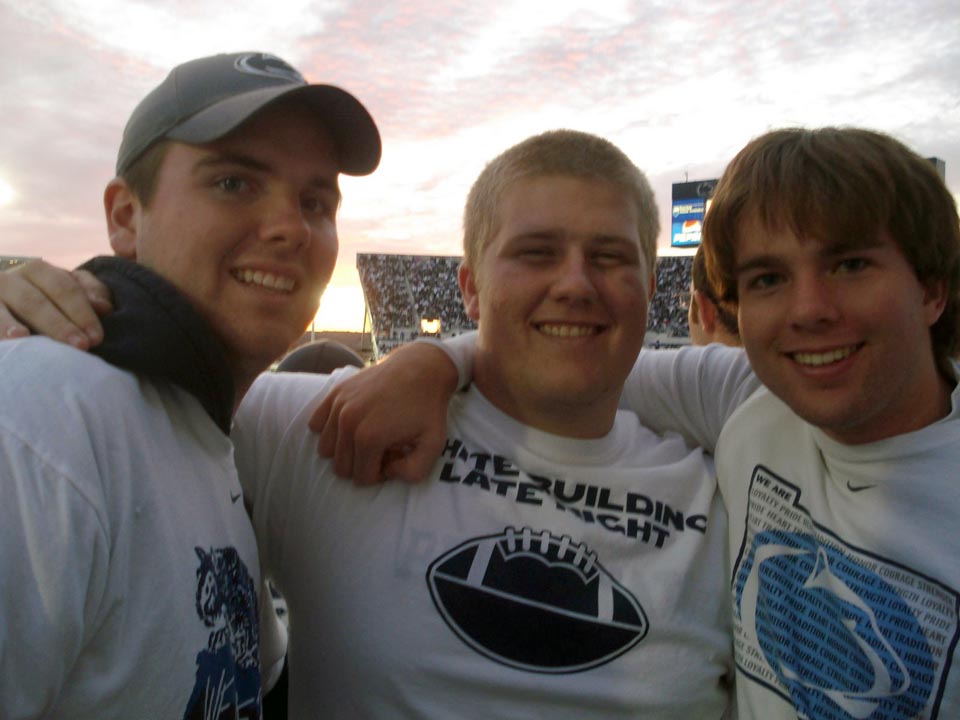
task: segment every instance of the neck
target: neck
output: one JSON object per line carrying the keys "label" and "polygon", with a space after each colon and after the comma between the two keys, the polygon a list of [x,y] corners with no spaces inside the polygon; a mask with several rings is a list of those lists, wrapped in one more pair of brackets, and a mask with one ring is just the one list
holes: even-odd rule
{"label": "neck", "polygon": [[586,401],[560,393],[538,392],[521,384],[502,383],[492,374],[486,373],[482,363],[474,366],[474,384],[494,406],[514,419],[532,428],[558,436],[581,439],[593,439],[605,436],[613,427],[619,401],[619,393],[612,397],[602,397]]}

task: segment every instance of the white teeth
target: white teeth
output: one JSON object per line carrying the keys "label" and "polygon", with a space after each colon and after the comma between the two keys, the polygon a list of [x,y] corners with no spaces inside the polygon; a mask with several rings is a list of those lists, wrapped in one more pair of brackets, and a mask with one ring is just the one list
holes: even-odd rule
{"label": "white teeth", "polygon": [[795,353],[791,356],[800,364],[817,367],[836,362],[845,358],[852,354],[855,349],[852,345],[847,347],[838,349],[822,353],[809,353],[801,352]]}
{"label": "white teeth", "polygon": [[569,338],[578,338],[597,334],[599,331],[598,327],[594,326],[571,325],[565,324],[542,324],[537,327],[543,333],[554,337]]}
{"label": "white teeth", "polygon": [[234,277],[243,283],[256,285],[281,292],[291,292],[295,286],[295,281],[291,278],[275,275],[271,273],[257,270],[243,269],[233,271]]}

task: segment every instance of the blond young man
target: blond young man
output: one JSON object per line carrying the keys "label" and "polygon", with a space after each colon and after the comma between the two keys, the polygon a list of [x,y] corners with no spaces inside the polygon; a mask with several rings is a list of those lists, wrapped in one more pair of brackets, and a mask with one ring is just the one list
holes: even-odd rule
{"label": "blond young man", "polygon": [[[258,627],[259,562],[228,435],[233,411],[256,376],[303,332],[332,271],[337,250],[338,173],[367,174],[378,165],[381,141],[372,120],[356,98],[333,86],[310,85],[283,60],[259,52],[205,57],[179,66],[136,107],[126,127],[117,160],[117,177],[108,183],[103,198],[113,258],[98,258],[85,266],[109,287],[116,310],[106,318],[107,337],[94,356],[43,338],[19,339],[0,345],[0,486],[0,563],[4,580],[0,594],[0,694],[5,718],[258,718],[261,712],[260,655],[268,659]],[[56,284],[65,276],[34,266],[27,269]]]}
{"label": "blond young man", "polygon": [[636,717],[657,718],[722,717],[727,710],[730,650],[722,572],[724,527],[710,461],[675,436],[657,437],[616,409],[624,380],[643,341],[658,219],[651,190],[641,172],[612,144],[583,132],[557,131],[527,139],[491,161],[471,190],[465,213],[465,258],[459,279],[467,311],[479,324],[474,386],[450,401],[444,447],[424,484],[393,483],[364,489],[339,480],[304,427],[323,397],[323,379],[301,376],[256,383],[236,418],[238,463],[250,497],[266,570],[276,579],[288,602],[291,625],[291,711],[336,717],[383,716],[399,712],[422,717]]}

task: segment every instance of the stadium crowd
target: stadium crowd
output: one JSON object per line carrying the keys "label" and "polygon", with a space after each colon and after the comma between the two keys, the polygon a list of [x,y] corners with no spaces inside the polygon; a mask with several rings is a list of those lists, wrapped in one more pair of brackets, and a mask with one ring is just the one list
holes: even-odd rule
{"label": "stadium crowd", "polygon": [[654,334],[661,343],[673,344],[670,339],[688,338],[689,334],[687,315],[691,275],[690,271],[692,258],[688,256],[663,256],[657,258],[657,288],[649,309],[648,326],[648,334]]}
{"label": "stadium crowd", "polygon": [[381,254],[357,254],[357,266],[366,303],[372,324],[372,333],[377,355],[384,355],[397,346],[420,336],[420,320],[440,320],[439,336],[450,336],[476,326],[465,314],[457,282],[457,271],[461,258],[450,256],[424,256]]}

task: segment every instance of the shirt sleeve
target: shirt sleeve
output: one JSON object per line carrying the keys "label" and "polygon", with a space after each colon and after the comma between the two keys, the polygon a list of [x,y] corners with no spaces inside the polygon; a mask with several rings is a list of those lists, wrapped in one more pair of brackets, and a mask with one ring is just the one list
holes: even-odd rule
{"label": "shirt sleeve", "polygon": [[682,435],[690,442],[713,452],[722,427],[732,414],[760,385],[742,350],[717,344],[702,347],[689,347],[678,350],[642,350],[624,386],[620,406],[636,413],[643,425],[657,432],[673,431]]}
{"label": "shirt sleeve", "polygon": [[269,577],[275,574],[281,563],[288,510],[291,503],[297,502],[297,498],[291,496],[291,489],[295,486],[293,473],[283,470],[290,462],[289,454],[309,435],[315,441],[307,422],[333,384],[357,372],[356,368],[340,368],[331,375],[300,373],[265,373],[258,378],[243,399],[235,416],[231,433],[237,470],[247,506],[250,511],[264,575]]}
{"label": "shirt sleeve", "polygon": [[457,369],[458,375],[458,390],[464,389],[472,382],[473,363],[476,351],[477,331],[468,331],[457,336],[441,340],[426,337],[418,338],[417,342],[426,343],[443,350]]}
{"label": "shirt sleeve", "polygon": [[99,624],[109,568],[109,538],[102,509],[95,492],[56,468],[35,452],[25,438],[7,429],[0,430],[0,480],[3,500],[0,504],[0,689],[4,717],[21,719],[45,716],[58,697],[77,660]]}

